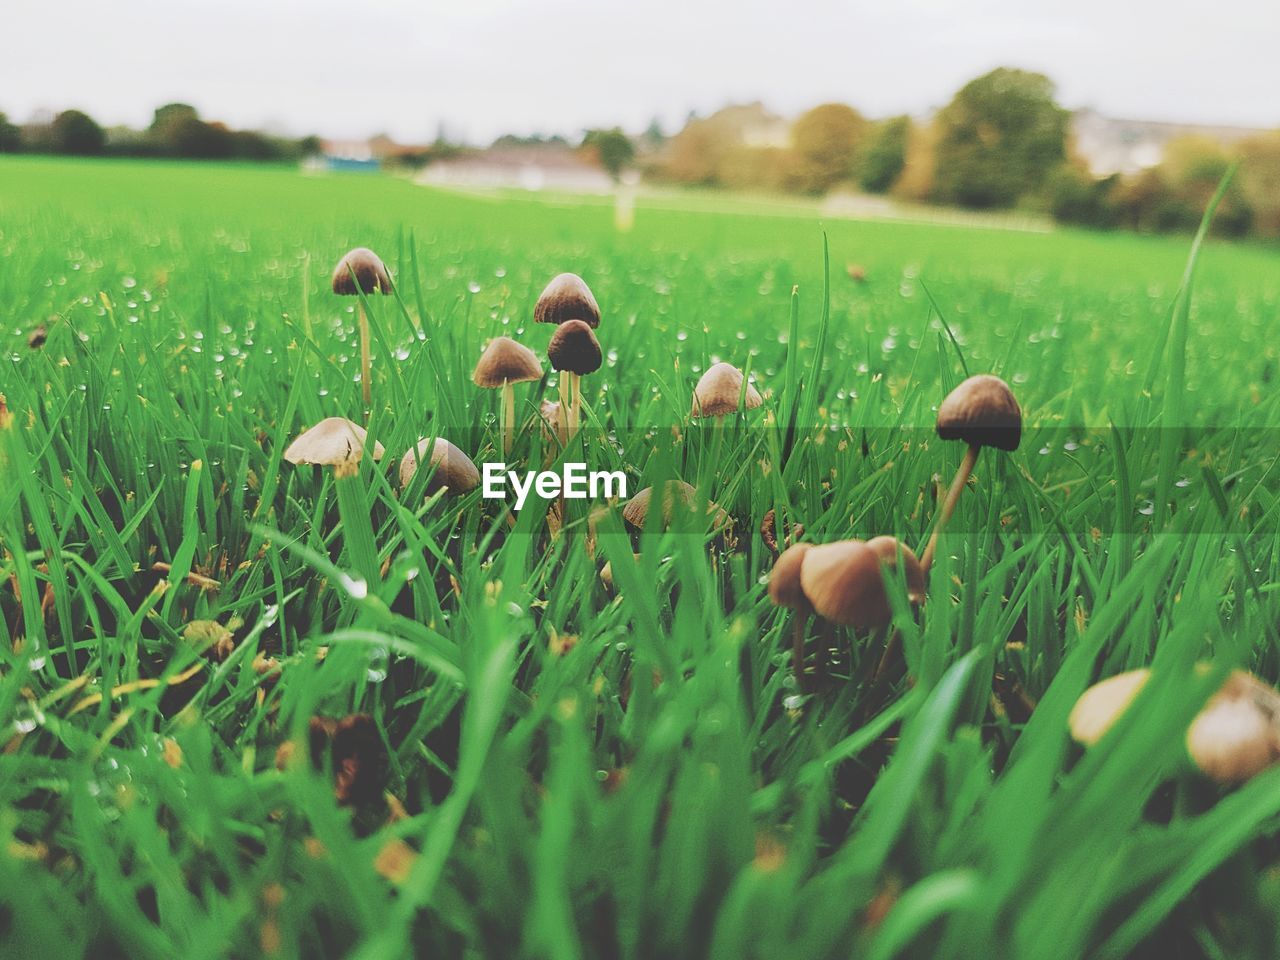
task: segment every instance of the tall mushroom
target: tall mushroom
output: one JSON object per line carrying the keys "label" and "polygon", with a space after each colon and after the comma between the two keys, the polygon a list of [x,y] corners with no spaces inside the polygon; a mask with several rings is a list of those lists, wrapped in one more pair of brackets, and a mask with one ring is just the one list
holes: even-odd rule
{"label": "tall mushroom", "polygon": [[715,417],[718,422],[725,416],[737,411],[741,402],[742,409],[749,410],[759,407],[763,402],[762,396],[751,382],[744,383],[744,375],[738,368],[726,362],[718,362],[709,367],[699,379],[694,389],[691,416],[695,418],[706,417]]}
{"label": "tall mushroom", "polygon": [[938,539],[954,511],[960,496],[973,470],[982,447],[989,446],[1011,452],[1017,449],[1021,438],[1022,416],[1019,404],[1007,384],[1000,378],[990,375],[978,375],[966,379],[948,394],[939,408],[935,430],[942,440],[959,439],[968,444],[968,449],[948,491],[921,559],[921,567],[927,573],[933,562]]}
{"label": "tall mushroom", "polygon": [[579,425],[581,398],[580,377],[594,372],[601,367],[602,355],[599,343],[589,324],[583,320],[571,319],[558,326],[548,346],[548,357],[554,369],[561,373],[559,385],[561,400],[561,409],[566,427],[567,439],[571,439],[577,432]]}
{"label": "tall mushroom", "polygon": [[600,322],[600,310],[592,292],[582,278],[572,273],[562,273],[553,278],[544,289],[535,304],[534,322],[560,325],[569,320],[581,320],[593,329],[598,327]]}
{"label": "tall mushroom", "polygon": [[773,605],[794,610],[792,653],[792,666],[798,689],[803,693],[806,688],[804,669],[805,656],[804,651],[805,627],[812,608],[801,587],[801,569],[805,557],[812,545],[801,541],[788,548],[780,554],[774,563],[768,583],[768,593]]}
{"label": "tall mushroom", "polygon": [[[372,293],[389,294],[392,290],[391,280],[383,261],[370,249],[363,247],[353,249],[343,256],[335,268],[331,282],[333,293],[342,296],[356,296],[360,293]],[[363,405],[366,412],[371,408],[371,338],[368,320],[362,300],[357,303],[361,351],[361,380]]]}
{"label": "tall mushroom", "polygon": [[505,336],[501,336],[490,341],[477,363],[473,373],[473,383],[483,388],[502,390],[502,447],[504,455],[510,454],[514,435],[515,408],[513,384],[541,379],[542,369],[536,355],[532,350]]}
{"label": "tall mushroom", "polygon": [[430,495],[443,488],[450,495],[460,495],[473,489],[480,484],[480,473],[473,461],[455,445],[441,437],[424,437],[405,453],[399,464],[399,478],[402,490],[408,487],[423,459],[427,458],[429,467],[434,467],[434,472],[428,481],[426,493]]}

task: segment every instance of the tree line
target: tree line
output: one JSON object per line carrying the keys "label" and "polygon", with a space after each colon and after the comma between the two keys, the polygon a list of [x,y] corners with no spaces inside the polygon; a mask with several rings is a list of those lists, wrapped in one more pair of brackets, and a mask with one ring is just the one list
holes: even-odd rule
{"label": "tree line", "polygon": [[319,150],[321,142],[315,136],[298,139],[273,136],[256,131],[234,129],[221,122],[203,120],[194,106],[171,102],[156,109],[150,126],[143,131],[125,127],[105,128],[83,111],[72,109],[62,111],[46,122],[33,122],[19,127],[0,112],[0,153],[30,152],[86,156],[105,155],[213,160],[286,161],[295,160]]}
{"label": "tree line", "polygon": [[759,135],[772,119],[760,104],[730,107],[705,118],[694,117],[649,160],[649,175],[677,183],[819,195],[844,188],[916,202],[992,210],[1013,209],[1049,214],[1060,222],[1099,228],[1126,228],[1148,231],[1194,230],[1210,196],[1229,167],[1238,160],[1240,165],[1215,219],[1215,230],[1227,235],[1280,237],[1280,131],[1257,134],[1229,149],[1206,137],[1186,137],[1169,143],[1160,164],[1133,175],[1095,176],[1071,143],[1070,112],[1056,101],[1053,83],[1042,74],[1001,67],[969,82],[930,120],[918,123],[905,115],[872,122],[848,104],[830,103],[812,108],[791,124],[785,142]]}

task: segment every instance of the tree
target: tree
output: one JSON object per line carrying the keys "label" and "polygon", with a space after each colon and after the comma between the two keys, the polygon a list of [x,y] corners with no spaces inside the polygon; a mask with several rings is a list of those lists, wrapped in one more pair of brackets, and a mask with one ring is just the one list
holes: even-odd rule
{"label": "tree", "polygon": [[1262,236],[1272,238],[1280,237],[1280,130],[1248,138],[1239,145],[1240,167],[1237,175],[1242,193],[1254,212],[1254,231]]}
{"label": "tree", "polygon": [[855,109],[843,104],[829,103],[812,108],[797,120],[792,131],[793,148],[795,155],[794,183],[797,189],[809,193],[822,193],[853,176],[859,147],[867,134],[868,123]]}
{"label": "tree", "polygon": [[[1182,213],[1181,222],[1171,222],[1167,229],[1191,229],[1199,223],[1202,214],[1230,168],[1232,161],[1225,148],[1213,138],[1184,135],[1166,144],[1161,169],[1165,179],[1171,187]],[[1214,217],[1213,228],[1216,233],[1229,236],[1242,236],[1249,232],[1253,222],[1254,211],[1242,187],[1241,179],[1236,176],[1228,186]]]}
{"label": "tree", "polygon": [[668,141],[656,165],[659,172],[671,179],[683,183],[712,186],[724,183],[724,168],[727,162],[738,168],[741,150],[776,148],[786,144],[787,132],[785,121],[769,112],[760,102],[729,106],[702,120],[692,113],[683,129]]}
{"label": "tree", "polygon": [[1095,180],[1084,167],[1064,165],[1052,174],[1047,185],[1050,211],[1056,221],[1083,226],[1107,229],[1117,225],[1120,214],[1111,198],[1120,179],[1118,174]]}
{"label": "tree", "polygon": [[0,153],[11,153],[21,151],[23,145],[20,128],[10,122],[6,114],[0,111]]}
{"label": "tree", "polygon": [[624,168],[632,163],[635,157],[635,147],[631,140],[620,128],[615,127],[610,129],[586,130],[582,144],[583,148],[594,156],[597,163],[616,181]]}
{"label": "tree", "polygon": [[224,159],[232,156],[235,148],[234,136],[225,125],[218,123],[207,123],[194,117],[188,117],[175,121],[168,130],[169,152],[178,157],[190,159]]}
{"label": "tree", "polygon": [[859,166],[859,184],[866,192],[881,194],[886,193],[901,174],[906,164],[908,143],[911,133],[911,119],[907,116],[898,116],[879,122],[875,127],[864,150]]}
{"label": "tree", "polygon": [[52,150],[57,153],[84,155],[100,154],[103,150],[106,142],[105,131],[90,117],[80,110],[66,110],[54,117],[50,130],[50,145]]}
{"label": "tree", "polygon": [[938,115],[939,139],[936,149],[935,200],[977,208],[1010,207],[1027,195],[1040,190],[1049,175],[1065,160],[1069,114],[1054,101],[1054,86],[1045,75],[1001,67],[966,84]]}

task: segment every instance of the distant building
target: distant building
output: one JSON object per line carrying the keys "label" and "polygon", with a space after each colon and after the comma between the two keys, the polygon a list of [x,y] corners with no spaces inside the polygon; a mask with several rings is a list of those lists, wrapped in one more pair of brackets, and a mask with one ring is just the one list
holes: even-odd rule
{"label": "distant building", "polygon": [[1105,116],[1091,109],[1075,111],[1072,118],[1072,133],[1076,152],[1086,161],[1094,174],[1104,176],[1116,173],[1131,174],[1156,166],[1163,160],[1165,150],[1170,142],[1183,137],[1191,136],[1207,138],[1227,148],[1261,131],[1251,128],[1119,119]]}
{"label": "distant building", "polygon": [[321,154],[311,166],[333,170],[377,171],[388,161],[418,158],[429,154],[431,147],[399,144],[386,135],[379,135],[365,140],[321,140]]}
{"label": "distant building", "polygon": [[550,143],[524,146],[497,146],[429,164],[419,174],[416,181],[425,185],[455,188],[542,190],[594,194],[606,194],[614,191],[614,182],[603,170],[581,158],[573,148],[563,144]]}
{"label": "distant building", "polygon": [[313,169],[374,172],[381,168],[381,160],[375,156],[368,140],[321,140],[321,155],[308,161],[308,166]]}

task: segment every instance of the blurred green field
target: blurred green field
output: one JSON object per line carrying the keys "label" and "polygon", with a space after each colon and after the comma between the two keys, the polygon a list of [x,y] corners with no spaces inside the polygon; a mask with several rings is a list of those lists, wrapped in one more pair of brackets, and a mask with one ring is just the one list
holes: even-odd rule
{"label": "blurred green field", "polygon": [[[609,205],[444,194],[395,179],[231,166],[0,158],[0,389],[11,415],[0,436],[0,952],[16,956],[707,957],[1273,957],[1280,954],[1280,772],[1225,792],[1190,771],[1182,732],[1232,666],[1280,678],[1279,250],[1210,240],[1201,248],[1187,311],[1176,309],[1192,239],[825,220],[740,199],[640,197],[634,230],[618,233]],[[513,521],[495,501],[400,496],[393,464],[420,436],[444,435],[479,462],[496,456],[498,393],[475,388],[469,372],[488,338],[507,333],[543,355],[550,331],[531,322],[544,283],[566,269],[584,276],[601,304],[605,368],[583,381],[588,427],[564,458],[627,471],[632,491],[677,476],[730,513],[734,537],[696,524],[629,535],[614,510],[598,518],[572,503],[559,536],[532,507]],[[932,572],[927,603],[894,619],[903,654],[884,684],[870,681],[887,638],[808,624],[813,690],[801,693],[789,668],[790,616],[770,605],[764,586],[773,558],[757,531],[767,509],[803,524],[811,542],[890,534],[917,548],[927,539],[937,494],[964,452],[932,435],[937,404],[967,373],[998,372],[1021,400],[1027,432],[1017,453],[984,452]],[[369,301],[375,331],[372,432],[388,454],[342,491],[330,472],[281,462],[288,440],[325,416],[361,417],[354,302],[328,290],[334,262],[357,244],[382,253],[398,295]],[[326,771],[275,761],[286,740],[306,754],[310,718],[368,713],[388,754],[386,789],[408,814],[390,818],[383,800],[339,807]],[[1085,756],[1067,740],[1066,713],[1093,680],[1154,661],[1158,676],[1114,734]],[[717,428],[688,420],[692,383],[718,359],[749,369],[767,395],[764,407]],[[216,662],[183,634],[192,621],[216,621],[234,633],[235,652]],[[534,465],[556,452],[528,425],[509,460]],[[516,393],[522,418],[555,393],[555,374]],[[616,593],[597,575],[610,562]]]}

